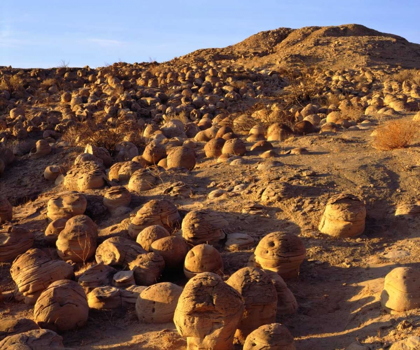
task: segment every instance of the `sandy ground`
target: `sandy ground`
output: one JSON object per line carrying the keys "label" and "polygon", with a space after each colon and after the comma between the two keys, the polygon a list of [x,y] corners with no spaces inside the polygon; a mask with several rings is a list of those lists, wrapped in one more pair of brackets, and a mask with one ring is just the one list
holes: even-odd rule
{"label": "sandy ground", "polygon": [[[301,267],[301,273],[298,280],[287,282],[299,302],[298,314],[277,321],[285,324],[294,335],[299,350],[343,349],[357,340],[373,349],[384,349],[390,344],[411,334],[419,335],[420,315],[417,310],[404,313],[388,314],[381,309],[380,298],[385,275],[396,266],[418,266],[420,261],[420,217],[395,217],[395,206],[418,198],[420,189],[420,143],[406,149],[390,151],[377,151],[369,144],[372,127],[366,130],[348,130],[332,135],[312,135],[290,139],[280,144],[274,143],[276,151],[283,154],[270,160],[262,160],[258,154],[249,153],[241,158],[243,164],[230,165],[203,158],[191,173],[166,172],[161,174],[161,185],[133,199],[132,208],[137,208],[151,199],[161,197],[171,184],[182,181],[192,190],[192,195],[187,198],[172,196],[182,215],[195,208],[206,208],[219,212],[230,224],[229,231],[247,233],[257,240],[272,231],[289,231],[299,235],[307,249],[307,258]],[[177,334],[174,324],[140,325],[133,309],[110,312],[91,311],[87,325],[82,329],[63,334],[65,345],[71,349],[186,349],[185,341]],[[52,194],[62,191],[62,187],[47,182],[42,176],[45,166],[62,161],[64,153],[70,157],[77,154],[64,149],[56,149],[53,154],[40,160],[22,159],[9,167],[0,182],[0,192],[14,204],[15,222],[27,226],[37,237],[35,246],[46,249],[42,236],[47,225],[46,204]],[[366,231],[360,238],[335,240],[318,233],[317,226],[328,198],[339,192],[350,192],[364,198],[368,213]],[[129,216],[111,218],[100,202],[103,190],[86,192],[89,203],[87,212],[101,227],[100,240],[104,239],[113,231],[109,229]],[[260,204],[261,192],[269,183],[287,182],[290,186],[286,197],[266,207]],[[226,276],[246,265],[254,249],[238,252],[222,252]],[[6,301],[0,308],[0,318],[13,317],[33,318],[33,308],[22,303]],[[3,291],[15,288],[9,273],[10,264],[1,264],[0,269],[0,287]],[[187,280],[180,275],[165,275],[163,279],[185,284]],[[222,189],[227,192],[216,199],[207,199],[208,194],[215,189]],[[286,154],[295,147],[305,147],[310,153],[299,155]],[[114,228],[124,228],[122,224]]]}

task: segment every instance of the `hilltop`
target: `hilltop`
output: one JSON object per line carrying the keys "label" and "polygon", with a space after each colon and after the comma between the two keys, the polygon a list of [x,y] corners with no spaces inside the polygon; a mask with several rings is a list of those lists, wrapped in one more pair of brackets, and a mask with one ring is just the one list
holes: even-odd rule
{"label": "hilltop", "polygon": [[247,61],[254,66],[271,65],[285,65],[303,61],[312,64],[316,63],[324,67],[333,69],[381,66],[400,66],[406,68],[420,68],[420,45],[409,42],[400,36],[384,33],[356,24],[321,27],[314,26],[297,29],[283,28],[260,32],[234,45],[217,49],[203,49],[195,51],[180,58],[180,60],[188,62],[197,61],[209,61],[238,60],[241,64]]}

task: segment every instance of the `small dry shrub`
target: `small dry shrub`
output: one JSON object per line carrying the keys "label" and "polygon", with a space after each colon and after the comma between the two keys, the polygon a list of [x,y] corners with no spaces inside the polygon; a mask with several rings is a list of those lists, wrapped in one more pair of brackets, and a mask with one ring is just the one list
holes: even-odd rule
{"label": "small dry shrub", "polygon": [[49,88],[54,85],[57,85],[57,83],[56,79],[52,78],[48,78],[50,79],[46,79],[41,82],[40,86],[43,88]]}
{"label": "small dry shrub", "polygon": [[419,127],[417,123],[410,120],[393,120],[385,123],[376,130],[377,133],[374,138],[373,143],[373,147],[380,150],[390,150],[408,147],[410,145],[413,143],[419,131]]}
{"label": "small dry shrub", "polygon": [[351,120],[357,122],[361,121],[363,119],[364,115],[364,110],[362,107],[358,106],[353,106],[346,108],[342,111],[342,115],[346,118],[344,119]]}
{"label": "small dry shrub", "polygon": [[87,144],[91,144],[98,147],[103,147],[107,149],[112,156],[116,151],[116,146],[123,141],[130,141],[138,147],[144,146],[144,140],[142,136],[140,127],[136,128],[133,124],[122,124],[114,128],[108,128],[100,127],[91,122],[84,122],[71,127],[65,132],[62,138],[65,141],[74,146],[84,146]]}
{"label": "small dry shrub", "polygon": [[152,62],[149,66],[148,69],[153,76],[160,74],[163,68],[160,64],[156,62]]}
{"label": "small dry shrub", "polygon": [[292,126],[294,122],[294,116],[290,113],[282,109],[277,109],[271,110],[267,109],[260,112],[260,121],[263,125],[268,126],[269,126],[274,123],[287,124],[285,125]]}
{"label": "small dry shrub", "polygon": [[0,82],[0,90],[6,90],[10,92],[8,93],[13,93],[19,91],[23,91],[24,89],[24,82],[22,78],[20,76],[16,75],[11,75],[13,76],[3,76]]}
{"label": "small dry shrub", "polygon": [[190,121],[188,114],[185,110],[182,111],[178,113],[170,114],[166,115],[164,119],[166,123],[172,120],[179,120],[183,122],[185,124],[189,123]]}
{"label": "small dry shrub", "polygon": [[282,96],[288,105],[293,105],[304,106],[309,103],[317,101],[322,93],[324,86],[322,82],[318,79],[319,71],[317,64],[308,64],[304,62],[300,62],[294,68],[284,69],[282,72],[283,77],[288,82],[288,86],[284,90],[285,94]]}

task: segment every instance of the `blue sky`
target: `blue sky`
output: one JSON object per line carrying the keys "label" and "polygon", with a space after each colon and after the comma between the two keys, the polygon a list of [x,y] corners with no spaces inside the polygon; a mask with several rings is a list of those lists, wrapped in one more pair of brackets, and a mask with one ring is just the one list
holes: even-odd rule
{"label": "blue sky", "polygon": [[297,28],[314,25],[318,26],[357,23],[384,32],[400,35],[412,42],[420,43],[420,27],[419,23],[420,1],[408,0],[354,0],[350,1],[312,0],[251,1],[243,0],[207,1],[173,0],[144,1],[126,0],[74,0],[70,1],[52,0],[0,0],[0,65],[11,65],[15,67],[54,67],[60,65],[63,60],[71,66],[101,66],[118,61],[131,62],[140,62],[152,59],[162,62],[201,48],[222,47],[236,43],[260,31],[284,27]]}

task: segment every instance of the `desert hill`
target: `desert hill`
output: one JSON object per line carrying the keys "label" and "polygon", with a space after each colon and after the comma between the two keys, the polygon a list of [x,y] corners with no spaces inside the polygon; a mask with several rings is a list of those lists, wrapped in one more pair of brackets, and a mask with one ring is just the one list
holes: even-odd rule
{"label": "desert hill", "polygon": [[388,65],[409,68],[420,68],[420,45],[409,42],[400,36],[384,33],[356,24],[321,27],[316,26],[306,27],[299,29],[281,28],[258,33],[234,45],[218,49],[202,49],[181,57],[181,60],[189,61],[216,60],[216,61],[233,59],[242,62],[251,60],[254,66],[295,63],[302,61],[308,63],[316,63],[329,68],[367,67]]}
{"label": "desert hill", "polygon": [[220,49],[204,49],[164,63],[117,63],[99,68],[62,66],[48,69],[0,68],[0,350],[13,348],[186,350],[203,349],[395,350],[420,347],[420,70],[411,68],[419,64],[419,46],[397,36],[381,33],[356,24],[334,27],[282,28],[257,34],[233,46]]}

